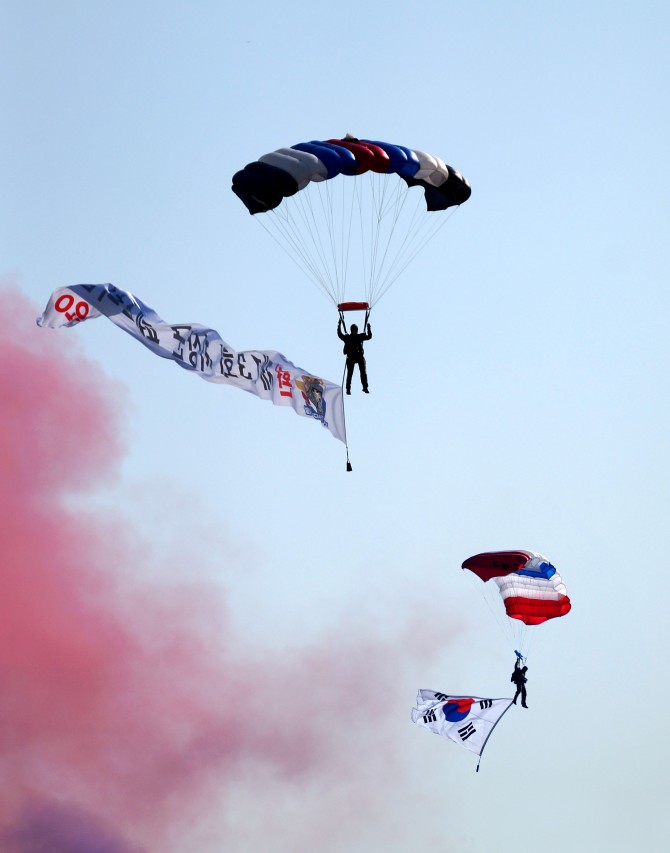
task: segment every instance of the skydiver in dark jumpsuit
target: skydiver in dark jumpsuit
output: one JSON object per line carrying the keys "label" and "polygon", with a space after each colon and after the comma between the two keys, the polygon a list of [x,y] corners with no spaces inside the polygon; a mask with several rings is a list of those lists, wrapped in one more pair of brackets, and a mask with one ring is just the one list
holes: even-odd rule
{"label": "skydiver in dark jumpsuit", "polygon": [[521,694],[521,701],[522,707],[527,708],[526,700],[527,696],[526,689],[526,673],[529,667],[525,666],[521,667],[521,661],[517,658],[513,672],[510,680],[516,685],[516,692],[513,701],[516,705],[518,695]]}
{"label": "skydiver in dark jumpsuit", "polygon": [[343,334],[342,330],[343,320],[340,318],[337,329],[338,336],[344,343],[343,351],[346,356],[346,393],[351,394],[351,381],[355,365],[358,365],[363,391],[365,393],[369,393],[363,342],[371,339],[372,335],[370,324],[368,322],[366,333],[359,333],[357,324],[351,324],[351,332],[348,334]]}

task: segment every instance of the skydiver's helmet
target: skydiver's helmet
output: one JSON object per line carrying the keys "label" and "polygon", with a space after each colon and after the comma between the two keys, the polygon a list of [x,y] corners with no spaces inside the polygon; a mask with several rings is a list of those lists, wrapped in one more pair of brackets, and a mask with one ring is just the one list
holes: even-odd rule
{"label": "skydiver's helmet", "polygon": [[358,332],[358,327],[356,324],[352,324],[350,328],[351,328],[351,331],[353,334],[357,334]]}

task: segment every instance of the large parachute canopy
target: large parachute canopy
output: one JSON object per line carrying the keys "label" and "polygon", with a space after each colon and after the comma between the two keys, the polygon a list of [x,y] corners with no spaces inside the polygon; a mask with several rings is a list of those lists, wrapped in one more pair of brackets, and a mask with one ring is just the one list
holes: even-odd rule
{"label": "large parachute canopy", "polygon": [[502,598],[512,637],[522,648],[526,638],[525,628],[542,624],[548,620],[566,615],[572,609],[566,587],[559,573],[547,558],[536,552],[523,550],[482,552],[463,561],[462,568],[474,573],[487,587],[492,586],[497,596]]}
{"label": "large parachute canopy", "polygon": [[[343,139],[303,142],[271,152],[250,163],[232,177],[232,189],[252,215],[268,214],[257,218],[316,285],[337,305],[363,297],[370,308],[385,293],[419,251],[446,221],[444,212],[463,203],[470,197],[471,189],[465,178],[438,157],[397,144],[361,139],[348,135]],[[408,191],[415,187],[423,188],[423,194]]]}

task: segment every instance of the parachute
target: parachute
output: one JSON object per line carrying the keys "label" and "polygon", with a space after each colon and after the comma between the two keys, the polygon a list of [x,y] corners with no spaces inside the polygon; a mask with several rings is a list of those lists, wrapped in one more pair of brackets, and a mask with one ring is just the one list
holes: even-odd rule
{"label": "parachute", "polygon": [[522,650],[525,643],[527,627],[540,625],[548,620],[566,615],[571,610],[571,603],[563,580],[553,565],[539,553],[523,550],[483,552],[468,558],[462,563],[462,568],[470,571],[489,587],[493,581],[493,590],[502,600],[508,620],[508,633],[519,643],[518,648]]}
{"label": "parachute", "polygon": [[[438,157],[400,145],[361,139],[348,135],[343,139],[303,142],[265,154],[233,175],[232,189],[252,215],[265,214],[256,218],[314,283],[340,310],[370,310],[447,219],[441,213],[468,200],[472,191],[466,179]],[[412,187],[422,187],[424,194],[408,192]],[[347,295],[352,286],[356,295]]]}

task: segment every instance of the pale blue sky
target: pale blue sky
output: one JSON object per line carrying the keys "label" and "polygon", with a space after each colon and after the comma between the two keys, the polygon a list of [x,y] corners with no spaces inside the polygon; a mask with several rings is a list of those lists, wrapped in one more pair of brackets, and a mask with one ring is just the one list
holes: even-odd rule
{"label": "pale blue sky", "polygon": [[[128,402],[128,451],[118,483],[100,495],[140,521],[149,542],[167,538],[161,508],[146,495],[168,494],[177,539],[194,536],[202,524],[206,542],[225,541],[233,553],[222,567],[215,552],[202,555],[207,570],[227,588],[233,621],[257,648],[297,650],[354,622],[397,642],[413,613],[436,608],[459,636],[397,675],[406,682],[406,706],[393,708],[402,760],[384,784],[394,818],[332,848],[336,851],[435,849],[575,851],[661,850],[668,835],[667,813],[660,807],[668,754],[666,669],[668,584],[664,559],[668,511],[667,388],[670,7],[664,2],[482,2],[411,5],[176,2],[5,2],[0,10],[0,194],[0,272],[42,308],[55,286],[107,280],[135,293],[167,320],[209,323],[236,348],[278,349],[298,364],[338,382],[343,368],[334,310],[255,223],[229,189],[232,173],[265,152],[306,139],[353,134],[435,152],[469,178],[473,196],[376,307],[367,355],[372,394],[348,398],[347,421],[353,472],[347,475],[342,445],[314,425],[232,389],[211,386],[152,356],[102,318],[74,330],[34,332],[74,336],[106,377],[123,383]],[[477,776],[472,755],[411,726],[409,716],[417,688],[507,696],[513,654],[459,566],[468,555],[498,548],[528,548],[546,554],[564,575],[574,611],[539,634],[530,662],[529,713],[509,713],[491,741]],[[175,850],[217,851],[194,836],[182,836]],[[253,823],[264,819],[248,796],[235,805]],[[279,840],[271,853],[293,849]]]}

